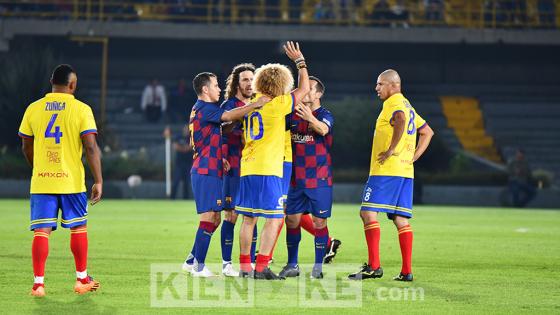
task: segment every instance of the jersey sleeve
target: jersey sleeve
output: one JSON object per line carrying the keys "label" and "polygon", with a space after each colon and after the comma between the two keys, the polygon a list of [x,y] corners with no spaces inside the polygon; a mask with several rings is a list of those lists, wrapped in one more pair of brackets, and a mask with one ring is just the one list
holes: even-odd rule
{"label": "jersey sleeve", "polygon": [[210,105],[212,106],[205,106],[201,108],[202,116],[202,120],[213,123],[221,123],[221,118],[225,110],[217,106]]}
{"label": "jersey sleeve", "polygon": [[95,121],[92,110],[89,106],[85,106],[83,110],[82,111],[80,129],[80,137],[82,137],[88,134],[97,134],[97,129]]}
{"label": "jersey sleeve", "polygon": [[225,111],[227,111],[231,110],[235,108],[235,102],[232,100],[227,100],[223,102],[220,107],[222,109]]}
{"label": "jersey sleeve", "polygon": [[34,134],[29,121],[29,107],[25,112],[19,128],[18,135],[23,138],[33,138]]}
{"label": "jersey sleeve", "polygon": [[417,128],[415,129],[419,130],[423,128],[427,125],[426,121],[417,113],[415,113],[414,123]]}
{"label": "jersey sleeve", "polygon": [[282,95],[281,95],[274,98],[269,104],[270,105],[274,106],[274,111],[279,115],[285,116],[293,112],[295,104],[294,101],[295,101],[293,93]]}
{"label": "jersey sleeve", "polygon": [[329,111],[325,110],[318,115],[317,119],[322,122],[326,124],[328,126],[329,132],[330,134],[332,131],[332,130],[334,123],[334,118],[332,114]]}

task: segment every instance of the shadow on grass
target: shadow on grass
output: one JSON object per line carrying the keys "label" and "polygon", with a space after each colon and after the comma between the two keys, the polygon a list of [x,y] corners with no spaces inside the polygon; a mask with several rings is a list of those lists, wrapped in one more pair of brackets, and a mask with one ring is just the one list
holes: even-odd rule
{"label": "shadow on grass", "polygon": [[115,314],[119,310],[115,307],[107,306],[100,306],[93,300],[91,295],[86,294],[82,296],[76,296],[75,299],[67,301],[56,300],[49,297],[39,298],[34,298],[37,308],[32,312],[35,314],[72,314],[70,313],[79,314]]}

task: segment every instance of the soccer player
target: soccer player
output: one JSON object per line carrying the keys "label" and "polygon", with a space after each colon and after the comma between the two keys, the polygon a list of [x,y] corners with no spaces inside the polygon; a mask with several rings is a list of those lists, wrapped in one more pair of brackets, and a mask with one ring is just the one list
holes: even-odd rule
{"label": "soccer player", "polygon": [[205,265],[205,260],[212,235],[220,223],[221,219],[223,182],[222,177],[223,170],[229,170],[229,165],[226,160],[222,160],[221,122],[229,122],[239,120],[250,111],[260,108],[271,99],[264,96],[249,104],[227,111],[219,107],[217,103],[220,96],[220,90],[216,75],[208,72],[198,73],[193,82],[193,87],[198,99],[191,112],[190,118],[191,144],[194,150],[193,164],[191,170],[191,180],[197,211],[200,216],[200,220],[193,247],[183,265],[183,270],[188,271],[195,277],[209,277],[214,275]]}
{"label": "soccer player", "polygon": [[[331,215],[332,201],[332,181],[331,158],[330,154],[333,139],[332,134],[334,119],[331,113],[321,105],[320,99],[324,92],[325,86],[318,78],[310,76],[310,91],[302,100],[303,104],[296,105],[296,113],[292,116],[290,125],[292,137],[294,161],[293,168],[292,184],[289,191],[286,208],[286,224],[287,228],[286,239],[288,250],[288,263],[279,274],[284,277],[292,277],[299,276],[300,272],[298,264],[298,248],[301,237],[300,221],[308,212],[312,214],[313,218],[315,241],[315,264],[311,274],[311,278],[323,278],[322,265],[329,238],[327,219]],[[333,240],[332,245],[335,252],[340,244],[339,240]]]}
{"label": "soccer player", "polygon": [[49,236],[57,226],[59,208],[62,212],[61,227],[71,229],[70,245],[75,261],[77,279],[74,286],[74,291],[79,294],[97,290],[101,285],[87,274],[88,241],[87,236],[87,201],[84,170],[81,158],[84,147],[89,167],[94,178],[94,182],[91,193],[92,206],[101,199],[103,184],[99,149],[96,142],[97,129],[91,108],[73,97],[77,84],[77,74],[70,65],[60,64],[54,70],[51,77],[52,92],[28,106],[23,117],[19,130],[19,135],[22,139],[22,150],[27,161],[33,169],[30,188],[31,218],[30,230],[34,231],[32,254],[34,277],[34,283],[31,294],[40,297],[45,296],[44,281],[45,266],[49,250]]}
{"label": "soccer player", "polygon": [[[224,173],[223,193],[224,203],[224,220],[221,229],[221,244],[223,264],[222,273],[226,276],[237,276],[240,274],[233,269],[231,256],[232,252],[234,236],[234,229],[237,219],[237,213],[233,211],[237,202],[237,195],[239,188],[240,165],[241,153],[243,146],[243,133],[241,122],[235,121],[230,125],[222,127],[222,152],[224,157],[228,162],[230,167],[228,171]],[[230,110],[241,107],[249,103],[253,94],[252,85],[255,68],[254,64],[244,63],[235,66],[227,79],[225,96],[226,100],[222,103],[221,108],[225,110]],[[257,229],[255,225],[251,248],[251,261],[254,262],[257,237]]]}
{"label": "soccer player", "polygon": [[[418,160],[427,148],[434,133],[425,121],[416,112],[410,103],[401,92],[401,78],[395,70],[390,69],[381,73],[378,77],[376,87],[377,95],[384,101],[382,110],[377,120],[374,133],[369,177],[363,193],[360,215],[364,224],[364,228],[368,250],[368,262],[357,272],[349,275],[349,279],[360,280],[371,278],[379,278],[383,276],[383,270],[380,266],[379,251],[380,227],[377,217],[378,212],[386,213],[388,218],[392,220],[397,228],[402,258],[402,266],[400,274],[393,279],[399,281],[413,281],[411,264],[413,232],[408,220],[412,215],[413,185],[414,172],[413,163]],[[417,133],[420,137],[416,146]]]}
{"label": "soccer player", "polygon": [[253,270],[250,264],[250,242],[254,227],[259,217],[265,217],[266,221],[261,236],[259,252],[257,256],[254,275],[255,279],[265,279],[269,280],[281,279],[268,268],[271,253],[278,234],[278,230],[284,217],[282,184],[285,134],[285,116],[293,111],[294,105],[309,92],[309,82],[305,60],[297,43],[287,42],[284,48],[288,57],[296,63],[299,75],[299,86],[291,92],[293,84],[293,78],[289,69],[285,66],[278,64],[267,64],[256,70],[252,89],[257,92],[257,96],[266,95],[273,99],[267,105],[260,110],[251,111],[244,119],[243,125],[245,144],[242,154],[239,199],[235,210],[244,216],[240,234],[240,267],[242,276],[249,276]]}

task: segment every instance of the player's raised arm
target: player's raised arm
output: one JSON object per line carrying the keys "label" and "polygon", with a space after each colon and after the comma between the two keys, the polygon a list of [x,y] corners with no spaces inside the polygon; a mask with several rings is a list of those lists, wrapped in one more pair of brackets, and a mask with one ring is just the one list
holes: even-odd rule
{"label": "player's raised arm", "polygon": [[425,151],[429,145],[432,137],[433,137],[434,133],[430,126],[426,123],[426,124],[417,130],[419,136],[418,145],[417,145],[413,159],[413,162],[417,161],[422,155]]}
{"label": "player's raised arm", "polygon": [[240,119],[248,113],[255,109],[261,108],[263,106],[267,103],[270,102],[271,98],[267,96],[262,96],[255,101],[241,107],[236,108],[232,110],[224,112],[221,117],[221,121],[235,121]]}
{"label": "player's raised arm", "polygon": [[102,189],[103,181],[101,168],[100,153],[99,148],[97,144],[95,134],[88,134],[82,137],[82,141],[86,156],[87,161],[91,172],[94,178],[94,185],[92,186],[91,199],[91,204],[93,205],[100,201],[102,194]]}
{"label": "player's raised arm", "polygon": [[300,102],[303,98],[310,90],[310,85],[306,62],[304,57],[297,42],[288,41],[283,47],[287,56],[293,61],[294,61],[298,70],[298,87],[291,92],[294,96],[296,104]]}

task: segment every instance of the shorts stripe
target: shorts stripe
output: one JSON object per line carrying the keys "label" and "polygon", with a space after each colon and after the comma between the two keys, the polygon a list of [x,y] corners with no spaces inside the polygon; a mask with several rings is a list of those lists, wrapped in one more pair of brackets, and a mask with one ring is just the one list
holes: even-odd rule
{"label": "shorts stripe", "polygon": [[31,224],[37,224],[46,223],[57,222],[57,218],[45,218],[47,219],[41,219],[33,220],[32,219]]}
{"label": "shorts stripe", "polygon": [[236,206],[235,209],[237,211],[253,213],[272,214],[282,214],[285,212],[282,210],[273,210],[257,209],[249,208],[238,206]]}
{"label": "shorts stripe", "polygon": [[362,202],[362,207],[373,208],[378,208],[391,210],[395,210],[408,213],[412,213],[412,211],[411,209],[395,206],[383,204],[370,203],[366,202]]}
{"label": "shorts stripe", "polygon": [[88,218],[85,216],[82,217],[74,218],[70,220],[67,220],[61,219],[61,222],[65,224],[69,224],[77,222],[85,221]]}

